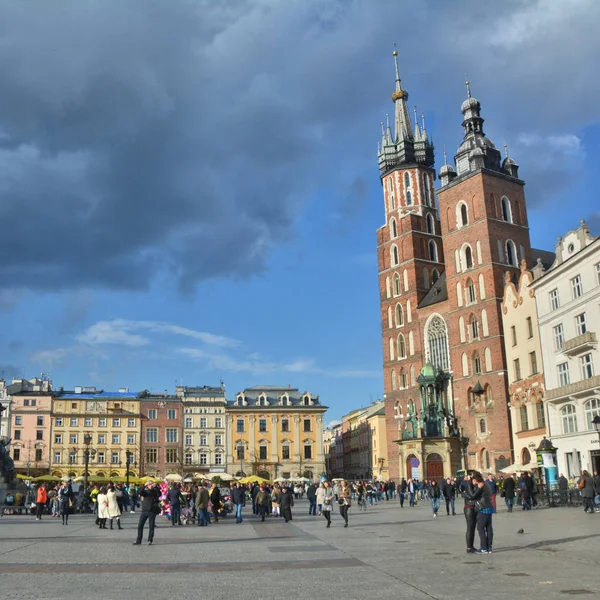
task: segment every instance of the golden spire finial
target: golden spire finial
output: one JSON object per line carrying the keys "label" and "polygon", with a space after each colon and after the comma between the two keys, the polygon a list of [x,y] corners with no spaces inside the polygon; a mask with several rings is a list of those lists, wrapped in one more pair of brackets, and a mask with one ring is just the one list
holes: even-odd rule
{"label": "golden spire finial", "polygon": [[473,97],[471,95],[470,82],[467,75],[465,75],[466,79],[465,84],[467,88],[468,98],[469,98]]}

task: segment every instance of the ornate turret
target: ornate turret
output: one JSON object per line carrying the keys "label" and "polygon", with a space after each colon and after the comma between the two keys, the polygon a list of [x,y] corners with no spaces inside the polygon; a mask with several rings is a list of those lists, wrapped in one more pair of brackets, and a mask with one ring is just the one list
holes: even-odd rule
{"label": "ornate turret", "polygon": [[461,110],[463,117],[462,125],[465,132],[464,139],[455,156],[458,176],[483,168],[498,171],[502,170],[500,163],[501,156],[491,140],[485,136],[483,129],[484,119],[480,115],[481,107],[480,102],[471,96],[470,82],[466,80],[467,92],[467,99],[462,103]]}
{"label": "ornate turret", "polygon": [[441,185],[445,186],[457,176],[455,171],[453,167],[447,163],[447,154],[444,149],[444,164],[441,169],[439,175],[441,181]]}
{"label": "ornate turret", "polygon": [[518,177],[518,171],[519,165],[509,156],[507,144],[504,145],[505,153],[505,158],[502,163],[502,170],[506,172],[509,175],[513,177]]}
{"label": "ornate turret", "polygon": [[379,164],[381,177],[397,166],[404,164],[420,164],[431,167],[434,163],[434,150],[433,145],[428,138],[423,122],[423,127],[419,128],[415,113],[415,121],[414,128],[411,122],[407,105],[408,93],[402,87],[398,64],[398,53],[395,48],[393,52],[396,76],[395,89],[391,97],[395,105],[394,116],[394,131],[393,136],[388,123],[388,129],[382,136],[382,141],[378,151]]}

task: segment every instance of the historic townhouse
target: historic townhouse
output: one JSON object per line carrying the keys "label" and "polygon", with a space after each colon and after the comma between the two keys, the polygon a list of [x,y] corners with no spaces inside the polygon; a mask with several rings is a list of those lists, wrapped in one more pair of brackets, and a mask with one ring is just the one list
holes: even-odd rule
{"label": "historic townhouse", "polygon": [[224,386],[214,387],[207,386],[189,387],[177,386],[176,395],[180,399],[183,412],[183,451],[184,455],[183,468],[184,472],[205,474],[210,472],[221,473],[226,471],[226,441],[225,414],[227,405]]}
{"label": "historic townhouse", "polygon": [[131,476],[137,476],[139,472],[141,449],[141,436],[140,400],[138,393],[122,388],[115,392],[98,391],[95,387],[77,387],[72,391],[58,390],[53,400],[52,412],[51,473],[57,476],[79,476],[85,472],[84,451],[89,448],[90,454],[88,471],[90,475],[109,477],[126,476],[128,465]]}
{"label": "historic townhouse", "polygon": [[598,349],[597,334],[600,323],[600,238],[593,238],[583,220],[581,226],[558,240],[554,263],[531,286],[536,298],[546,386],[550,433],[553,444],[557,447],[558,470],[568,476],[578,475],[581,469],[600,471],[600,453],[599,438],[594,426],[594,418],[600,418],[600,353]]}
{"label": "historic townhouse", "polygon": [[269,479],[302,477],[316,478],[326,471],[323,447],[323,416],[328,408],[320,404],[318,396],[287,387],[269,386],[257,386],[238,393],[233,401],[228,402],[226,421],[227,435],[227,467],[233,475],[246,475],[255,474]]}
{"label": "historic townhouse", "polygon": [[183,450],[183,411],[180,397],[169,395],[167,391],[161,395],[155,395],[145,390],[140,396],[141,434],[141,461],[140,474],[161,477],[174,473],[178,474],[182,473]]}
{"label": "historic townhouse", "polygon": [[[507,273],[502,304],[503,329],[505,333],[504,342],[509,383],[510,405],[510,415],[515,468],[525,470],[537,468],[536,450],[543,438],[548,436],[546,413],[544,373],[535,294],[532,285],[535,274],[527,270],[524,260],[521,264],[521,272],[516,283]],[[553,258],[553,253],[545,253],[544,257],[548,263],[548,255]],[[539,272],[541,267],[536,267],[534,271]],[[480,426],[486,426],[484,421]]]}
{"label": "historic townhouse", "polygon": [[501,310],[506,271],[518,278],[521,259],[528,264],[538,255],[531,250],[523,181],[518,176],[518,166],[507,152],[504,158],[484,132],[480,105],[467,85],[467,97],[461,106],[463,139],[454,157],[455,168],[445,162],[440,171],[441,187],[434,193],[434,149],[423,122],[411,121],[407,105],[408,94],[401,86],[396,54],[396,88],[392,95],[394,106],[393,125],[383,126],[378,156],[386,223],[377,231],[387,433],[390,476],[431,478],[454,473],[461,467],[497,472],[512,461],[508,385]]}
{"label": "historic townhouse", "polygon": [[52,396],[52,381],[35,378],[30,380],[16,379],[6,389],[7,395],[11,397],[11,433],[12,441],[10,447],[17,472],[25,474],[38,475],[48,474],[50,466],[50,452],[52,424],[51,420]]}

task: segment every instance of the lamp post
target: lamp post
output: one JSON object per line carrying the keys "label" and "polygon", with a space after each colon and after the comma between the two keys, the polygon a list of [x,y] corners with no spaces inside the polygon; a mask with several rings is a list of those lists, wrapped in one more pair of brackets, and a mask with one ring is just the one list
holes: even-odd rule
{"label": "lamp post", "polygon": [[86,497],[88,486],[88,470],[90,454],[90,445],[92,441],[92,434],[86,433],[83,438],[85,446],[84,453],[84,481],[83,504],[83,508],[87,510],[87,495]]}
{"label": "lamp post", "polygon": [[127,489],[129,489],[129,483],[130,472],[129,468],[131,463],[131,460],[132,452],[128,450],[126,450],[126,481]]}
{"label": "lamp post", "polygon": [[595,415],[592,421],[592,424],[599,437],[599,443],[600,441],[600,415],[596,414],[598,415]]}

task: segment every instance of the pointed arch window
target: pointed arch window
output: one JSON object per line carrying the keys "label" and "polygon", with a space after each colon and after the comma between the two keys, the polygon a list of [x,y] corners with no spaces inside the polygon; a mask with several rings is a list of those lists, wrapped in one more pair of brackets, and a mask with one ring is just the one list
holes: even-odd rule
{"label": "pointed arch window", "polygon": [[431,234],[435,234],[435,226],[433,217],[431,213],[429,213],[426,218],[427,233]]}
{"label": "pointed arch window", "polygon": [[517,266],[517,257],[516,246],[512,240],[508,240],[506,243],[506,258],[507,264],[513,266]]}
{"label": "pointed arch window", "polygon": [[399,275],[397,273],[394,275],[393,282],[393,296],[397,296],[401,295],[401,284]]}
{"label": "pointed arch window", "polygon": [[414,416],[416,413],[416,407],[415,403],[411,398],[408,403],[408,413],[410,416]]}
{"label": "pointed arch window", "polygon": [[473,359],[472,363],[473,367],[473,374],[476,375],[480,375],[482,372],[481,364],[481,360],[478,352],[473,353]]}
{"label": "pointed arch window", "polygon": [[406,344],[405,339],[403,334],[399,334],[397,340],[397,353],[398,359],[406,358]]}
{"label": "pointed arch window", "polygon": [[392,266],[397,266],[399,263],[399,254],[398,249],[396,245],[392,246]]}
{"label": "pointed arch window", "polygon": [[467,244],[464,249],[464,270],[471,269],[473,268],[473,253],[471,247]]}
{"label": "pointed arch window", "polygon": [[433,269],[431,277],[432,285],[439,279],[439,273],[437,269]]}
{"label": "pointed arch window", "polygon": [[502,219],[506,222],[511,223],[513,222],[512,218],[512,214],[510,201],[505,195],[501,199],[501,203]]}
{"label": "pointed arch window", "polygon": [[479,329],[479,323],[475,315],[471,315],[469,326],[470,334],[471,341],[478,340],[479,340],[480,336]]}
{"label": "pointed arch window", "polygon": [[434,240],[430,240],[428,245],[429,247],[429,259],[434,262],[438,262],[438,257],[437,246]]}
{"label": "pointed arch window", "polygon": [[396,327],[400,327],[404,325],[404,312],[401,304],[397,303],[395,310],[395,317]]}
{"label": "pointed arch window", "polygon": [[396,238],[398,235],[396,219],[392,218],[390,223],[391,229],[391,234],[392,238]]}
{"label": "pointed arch window", "polygon": [[407,382],[407,376],[405,370],[402,368],[400,372],[400,389],[405,389],[408,387]]}
{"label": "pointed arch window", "polygon": [[466,303],[471,304],[475,303],[477,299],[476,296],[476,292],[474,284],[471,278],[469,278],[466,283],[465,293],[466,295]]}
{"label": "pointed arch window", "polygon": [[428,323],[426,331],[426,336],[428,352],[428,359],[437,368],[445,371],[449,370],[448,334],[446,324],[443,318],[439,315],[434,315]]}
{"label": "pointed arch window", "polygon": [[407,206],[411,206],[412,204],[412,195],[410,190],[407,190],[406,193],[406,202]]}
{"label": "pointed arch window", "polygon": [[408,172],[405,172],[404,175],[404,183],[406,188],[410,188],[411,186],[411,181],[410,176]]}
{"label": "pointed arch window", "polygon": [[427,173],[423,173],[423,179],[424,197],[425,203],[427,206],[431,206],[432,204],[431,200],[430,185],[429,177]]}
{"label": "pointed arch window", "polygon": [[461,225],[464,226],[468,225],[468,211],[467,207],[465,203],[463,203],[460,210],[461,212]]}

